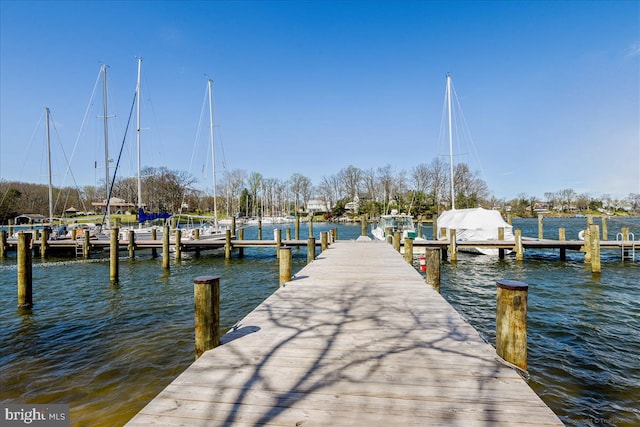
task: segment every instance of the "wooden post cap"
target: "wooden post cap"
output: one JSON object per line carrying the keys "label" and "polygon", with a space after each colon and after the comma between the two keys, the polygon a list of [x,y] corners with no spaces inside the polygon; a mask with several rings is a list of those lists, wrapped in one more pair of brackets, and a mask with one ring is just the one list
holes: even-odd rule
{"label": "wooden post cap", "polygon": [[216,281],[217,280],[219,280],[220,276],[199,276],[194,279],[194,284],[210,284]]}
{"label": "wooden post cap", "polygon": [[502,280],[497,281],[497,287],[501,288],[502,289],[519,291],[528,291],[528,284],[519,281],[504,279]]}

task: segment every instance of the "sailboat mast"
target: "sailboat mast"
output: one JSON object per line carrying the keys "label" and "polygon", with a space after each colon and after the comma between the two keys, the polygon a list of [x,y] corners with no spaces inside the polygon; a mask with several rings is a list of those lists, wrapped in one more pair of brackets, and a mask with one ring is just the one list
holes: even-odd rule
{"label": "sailboat mast", "polygon": [[447,96],[448,116],[449,147],[450,165],[450,179],[451,201],[451,209],[455,211],[455,202],[454,179],[453,149],[452,124],[451,94],[451,78],[450,74],[447,74],[447,87],[446,92]]}
{"label": "sailboat mast", "polygon": [[142,208],[142,195],[141,172],[141,70],[142,58],[138,58],[138,64],[137,85],[136,89],[137,107],[137,174],[138,172],[137,181],[137,191],[138,195],[137,200],[137,204],[138,208]]}
{"label": "sailboat mast", "polygon": [[49,222],[52,226],[53,222],[53,196],[52,177],[51,158],[50,135],[50,112],[49,108],[45,107],[46,117],[46,129],[47,147],[48,169],[48,184],[49,206]]}
{"label": "sailboat mast", "polygon": [[213,178],[212,176],[213,186],[213,194],[214,216],[215,221],[217,222],[217,213],[216,180],[215,160],[214,137],[213,109],[212,94],[212,80],[208,78],[208,86],[209,108],[210,134],[210,138],[212,161],[212,170]]}
{"label": "sailboat mast", "polygon": [[106,200],[105,207],[106,211],[107,225],[110,225],[110,208],[109,191],[110,181],[109,160],[108,137],[107,92],[107,69],[106,64],[102,64],[103,82],[103,117],[104,137],[105,159],[105,194]]}

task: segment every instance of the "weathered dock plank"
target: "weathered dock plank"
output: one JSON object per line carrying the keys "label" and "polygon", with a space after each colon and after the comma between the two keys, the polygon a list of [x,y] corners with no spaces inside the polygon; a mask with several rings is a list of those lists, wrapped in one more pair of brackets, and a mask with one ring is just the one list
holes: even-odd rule
{"label": "weathered dock plank", "polygon": [[132,419],[128,426],[160,425],[241,426],[271,425],[304,426],[390,426],[461,425],[468,426],[505,425],[563,425],[560,421],[514,370],[499,362],[493,348],[435,291],[426,285],[421,276],[389,245],[377,242],[337,242],[247,316],[222,338],[222,345],[205,353]]}

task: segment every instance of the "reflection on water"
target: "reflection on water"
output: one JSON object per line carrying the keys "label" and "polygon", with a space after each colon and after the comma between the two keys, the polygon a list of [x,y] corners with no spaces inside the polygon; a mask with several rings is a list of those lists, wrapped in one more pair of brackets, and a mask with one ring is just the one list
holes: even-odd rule
{"label": "reflection on water", "polygon": [[[173,261],[169,273],[163,271],[161,261],[141,252],[137,260],[120,259],[120,284],[110,286],[108,260],[75,261],[53,260],[43,263],[33,257],[34,309],[20,312],[17,307],[15,259],[0,260],[0,338],[2,345],[0,356],[1,396],[2,402],[70,403],[72,425],[123,425],[194,360],[193,321],[193,278],[203,275],[221,275],[221,323],[224,329],[233,325],[277,289],[279,272],[272,248],[245,249],[245,258],[226,261],[220,254],[203,253],[202,257]],[[516,262],[512,256],[503,261],[485,257],[460,254],[457,264],[442,264],[442,294],[490,343],[495,344],[495,281],[505,278],[529,283],[529,369],[531,386],[568,425],[639,425],[640,375],[636,356],[640,353],[639,263],[621,262],[618,252],[604,252],[602,275],[592,275],[579,253],[567,252],[567,262],[559,262],[557,251],[526,252],[524,262]],[[586,221],[545,219],[545,237],[556,238],[558,224],[567,227],[567,239],[577,234]],[[537,237],[537,220],[513,221],[528,236]],[[339,226],[340,239],[351,239],[360,235],[360,226]],[[294,273],[306,263],[306,249],[294,250]],[[317,224],[313,227],[315,236],[331,227]],[[246,239],[255,238],[255,227],[245,232]],[[609,221],[609,234],[615,237],[616,225]],[[635,233],[640,236],[640,221],[636,220]],[[265,227],[263,236],[271,236],[271,228]],[[306,228],[301,226],[301,238],[306,239]]]}

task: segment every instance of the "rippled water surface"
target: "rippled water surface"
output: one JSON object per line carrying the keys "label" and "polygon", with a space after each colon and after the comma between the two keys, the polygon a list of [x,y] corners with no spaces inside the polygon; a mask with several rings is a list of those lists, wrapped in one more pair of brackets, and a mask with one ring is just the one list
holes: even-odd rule
{"label": "rippled water surface", "polygon": [[[193,278],[203,275],[221,275],[221,324],[228,329],[278,288],[278,266],[272,248],[245,249],[245,258],[227,261],[219,254],[203,253],[202,257],[172,261],[170,273],[163,272],[161,261],[142,253],[133,261],[120,259],[120,284],[110,285],[108,260],[93,259],[89,261],[50,260],[43,263],[34,256],[33,276],[34,308],[29,311],[17,310],[15,257],[0,261],[0,345],[1,400],[5,402],[70,403],[72,425],[110,426],[124,424],[194,360],[193,323]],[[640,364],[638,360],[640,350],[640,252],[635,263],[621,261],[617,251],[603,251],[602,275],[593,275],[579,253],[567,252],[567,261],[559,261],[557,251],[526,252],[524,262],[460,254],[458,262],[442,264],[442,294],[491,344],[495,344],[495,281],[505,278],[529,283],[529,384],[567,425],[640,425]],[[573,239],[584,225],[585,219],[545,219],[545,238],[556,238],[559,225],[567,228],[567,239]],[[628,226],[640,238],[640,220],[627,218],[621,222],[609,221],[609,238],[613,240],[620,226]],[[537,237],[537,220],[514,220],[514,226],[522,229],[525,236]],[[339,226],[339,238],[350,239],[359,236],[360,226]],[[294,272],[306,263],[306,250],[294,251]],[[332,227],[316,224],[314,234]],[[270,238],[272,228],[264,227],[264,238]],[[256,230],[249,228],[244,234],[249,240]],[[306,230],[301,226],[301,238],[306,238]]]}

